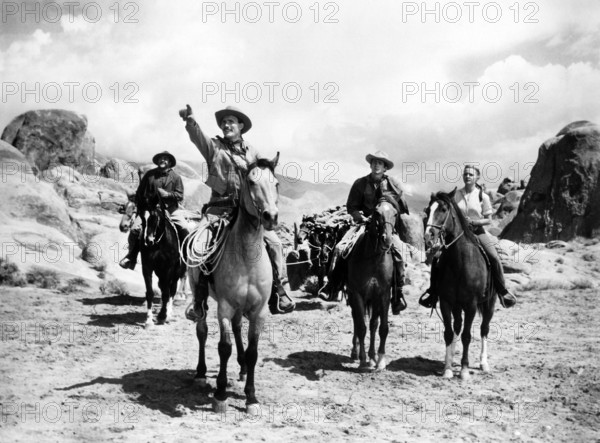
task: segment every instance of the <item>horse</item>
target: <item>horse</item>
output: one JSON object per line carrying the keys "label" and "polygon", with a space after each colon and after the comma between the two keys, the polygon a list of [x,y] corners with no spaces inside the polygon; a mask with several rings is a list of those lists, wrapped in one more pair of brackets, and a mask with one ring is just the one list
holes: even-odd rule
{"label": "horse", "polygon": [[[394,264],[392,254],[392,238],[398,212],[397,208],[389,201],[385,199],[380,199],[372,215],[366,225],[364,234],[356,243],[348,258],[348,275],[346,285],[349,303],[351,307],[354,326],[353,343],[351,358],[360,360],[359,368],[374,368],[378,371],[385,370],[387,364],[385,354],[385,345],[389,329],[388,318],[391,291],[394,271]],[[366,332],[365,315],[370,315],[370,344],[368,354],[370,362],[367,362],[364,343]],[[380,340],[377,360],[375,360],[375,340],[378,327]]]}
{"label": "horse", "polygon": [[142,214],[143,238],[140,250],[142,262],[142,272],[146,289],[145,293],[147,309],[146,327],[153,325],[153,318],[152,307],[154,295],[152,284],[153,272],[158,278],[158,285],[161,292],[162,304],[161,309],[157,317],[158,324],[167,323],[171,318],[173,306],[173,298],[176,294],[178,281],[184,278],[186,271],[186,266],[180,255],[178,238],[176,228],[169,219],[163,201],[159,198],[158,204],[149,205],[149,209]]}
{"label": "horse", "polygon": [[[497,296],[486,261],[479,247],[477,238],[470,230],[466,219],[455,203],[454,196],[456,188],[450,194],[439,192],[432,196],[426,211],[427,219],[425,230],[426,246],[442,248],[435,274],[436,281],[432,283],[437,289],[444,326],[444,337],[446,348],[444,378],[453,378],[452,368],[455,345],[462,327],[461,339],[463,346],[460,377],[464,380],[470,378],[468,352],[471,339],[471,327],[477,311],[481,314],[482,320],[480,332],[482,342],[480,358],[480,368],[485,372],[489,371],[487,356],[487,338]],[[464,311],[464,328],[462,317]]]}
{"label": "horse", "polygon": [[[278,183],[273,172],[279,157],[279,152],[273,160],[260,159],[248,166],[247,171],[239,170],[240,184],[239,205],[223,245],[223,255],[212,271],[212,280],[209,291],[210,296],[216,300],[220,335],[218,347],[220,366],[217,378],[217,386],[213,399],[213,409],[221,414],[227,410],[227,364],[232,351],[231,332],[235,339],[237,358],[240,368],[239,376],[241,381],[245,380],[246,409],[249,414],[256,414],[259,406],[255,393],[255,368],[258,356],[258,342],[268,311],[268,302],[271,292],[273,280],[273,271],[264,243],[264,229],[274,229],[278,221]],[[201,388],[207,387],[206,376],[205,348],[208,331],[205,316],[197,322],[196,332],[199,343],[199,358],[195,379]],[[197,301],[200,296],[199,287],[200,267],[191,266],[189,270],[189,282]],[[249,319],[248,345],[245,351],[241,333],[242,315]]]}
{"label": "horse", "polygon": [[[132,227],[134,223],[137,216],[137,207],[134,201],[130,199],[124,204],[119,207],[119,212],[122,216],[120,221],[119,226],[120,231],[124,233],[129,231]],[[186,298],[185,291],[186,293],[187,276],[187,272],[180,278],[178,287],[175,298],[176,299],[184,300]]]}

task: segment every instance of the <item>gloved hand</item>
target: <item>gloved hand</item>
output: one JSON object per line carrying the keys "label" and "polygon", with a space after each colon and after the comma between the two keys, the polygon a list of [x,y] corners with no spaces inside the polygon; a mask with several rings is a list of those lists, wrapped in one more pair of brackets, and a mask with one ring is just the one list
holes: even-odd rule
{"label": "gloved hand", "polygon": [[161,198],[168,198],[170,194],[170,193],[166,191],[166,190],[162,188],[158,188],[158,192]]}
{"label": "gloved hand", "polygon": [[187,119],[193,115],[192,109],[190,105],[188,104],[186,104],[186,109],[181,109],[179,112],[180,117],[185,121],[187,121]]}

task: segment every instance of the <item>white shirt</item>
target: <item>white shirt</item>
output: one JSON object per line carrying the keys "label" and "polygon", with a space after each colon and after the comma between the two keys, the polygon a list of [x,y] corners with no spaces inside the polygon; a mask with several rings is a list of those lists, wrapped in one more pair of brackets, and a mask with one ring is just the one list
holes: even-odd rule
{"label": "white shirt", "polygon": [[482,201],[480,202],[479,198],[480,188],[475,187],[469,194],[464,187],[457,191],[454,197],[457,204],[465,216],[473,220],[480,220],[492,214],[493,212],[489,196],[484,191],[482,194]]}

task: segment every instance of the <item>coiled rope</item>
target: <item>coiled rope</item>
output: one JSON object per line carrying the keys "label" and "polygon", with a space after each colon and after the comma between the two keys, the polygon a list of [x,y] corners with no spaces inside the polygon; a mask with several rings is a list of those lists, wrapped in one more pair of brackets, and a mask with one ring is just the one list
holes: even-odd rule
{"label": "coiled rope", "polygon": [[[209,275],[215,270],[221,259],[224,253],[224,247],[221,247],[228,238],[230,231],[228,228],[229,223],[226,219],[220,218],[217,223],[215,228],[211,222],[204,225],[200,225],[193,230],[184,240],[179,253],[188,267],[199,267],[204,275]],[[201,239],[204,237],[207,230],[209,231],[207,238],[210,245],[204,245]]]}

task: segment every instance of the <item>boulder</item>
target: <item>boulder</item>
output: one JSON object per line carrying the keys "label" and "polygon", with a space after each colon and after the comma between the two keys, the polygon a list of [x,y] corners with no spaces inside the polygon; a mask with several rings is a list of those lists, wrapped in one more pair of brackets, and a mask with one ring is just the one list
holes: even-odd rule
{"label": "boulder", "polygon": [[409,214],[401,214],[401,223],[402,227],[400,235],[402,241],[420,250],[424,250],[424,230],[423,219],[418,215],[414,213]]}
{"label": "boulder", "polygon": [[95,142],[93,136],[87,132],[87,120],[85,116],[64,110],[37,110],[27,112],[13,119],[4,130],[0,139],[12,145],[22,152],[36,173],[58,164],[73,166],[82,172],[88,168],[94,168],[94,158]]}
{"label": "boulder", "polygon": [[600,236],[600,151],[600,128],[595,124],[585,121],[578,121],[570,124],[561,130],[557,136],[546,141],[539,149],[538,158],[532,170],[529,182],[522,196],[516,216],[503,230],[501,237],[515,241],[547,243],[552,240],[570,240],[577,236],[588,237]]}
{"label": "boulder", "polygon": [[32,167],[21,152],[6,142],[0,141],[0,166],[2,173],[2,186],[3,192],[0,193],[0,210],[9,220],[33,220],[40,224],[54,228],[73,240],[77,241],[80,236],[77,226],[73,223],[64,200],[60,198],[53,188],[52,184],[45,181],[44,174],[34,175]]}

